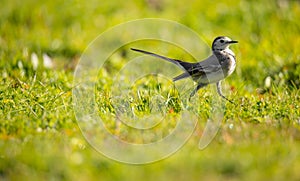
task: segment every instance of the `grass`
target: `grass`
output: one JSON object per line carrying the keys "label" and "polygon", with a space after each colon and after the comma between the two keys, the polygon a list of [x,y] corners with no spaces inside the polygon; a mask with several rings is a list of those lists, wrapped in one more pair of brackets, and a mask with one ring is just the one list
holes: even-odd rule
{"label": "grass", "polygon": [[[175,180],[299,180],[300,156],[299,152],[300,146],[300,56],[300,22],[296,20],[300,15],[300,2],[283,0],[273,1],[264,0],[252,2],[235,0],[228,2],[194,1],[184,4],[180,1],[147,1],[135,0],[131,2],[115,1],[91,1],[87,2],[75,1],[35,1],[5,0],[1,3],[0,17],[0,180]],[[72,99],[73,79],[74,69],[83,51],[94,38],[109,27],[131,20],[144,17],[164,18],[180,22],[194,30],[210,44],[213,38],[219,35],[226,35],[241,42],[236,46],[231,47],[237,56],[238,63],[235,73],[225,80],[225,92],[238,106],[226,103],[225,118],[217,135],[211,144],[203,152],[196,147],[210,112],[211,93],[209,87],[199,91],[198,97],[194,100],[197,104],[194,108],[199,116],[199,121],[193,135],[183,148],[170,157],[158,162],[142,166],[122,164],[108,159],[93,149],[83,137],[77,124],[73,110]],[[170,84],[162,79],[149,78],[140,80],[127,99],[137,115],[146,116],[153,111],[149,105],[152,96],[162,92],[170,121],[155,130],[156,135],[144,141],[129,128],[116,125],[110,119],[116,114],[112,104],[111,80],[108,76],[121,68],[120,61],[126,61],[131,52],[124,52],[112,58],[104,73],[99,72],[96,98],[100,116],[104,117],[110,131],[126,140],[144,142],[152,142],[169,134],[176,122],[172,121],[181,112],[180,99]],[[43,54],[50,56],[54,63],[54,68],[43,67]],[[33,53],[38,56],[39,65],[36,69],[31,62]],[[179,57],[184,55],[170,51],[166,55]]]}

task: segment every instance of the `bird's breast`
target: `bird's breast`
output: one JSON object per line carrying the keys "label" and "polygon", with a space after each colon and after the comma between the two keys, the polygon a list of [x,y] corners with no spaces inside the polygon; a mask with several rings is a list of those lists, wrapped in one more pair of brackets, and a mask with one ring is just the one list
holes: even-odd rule
{"label": "bird's breast", "polygon": [[223,64],[225,65],[222,65],[222,68],[226,77],[230,75],[234,72],[236,65],[236,61],[234,56],[230,55],[229,55],[224,63]]}
{"label": "bird's breast", "polygon": [[228,51],[221,51],[220,54],[217,55],[219,62],[221,65],[224,76],[226,77],[230,75],[234,72],[236,65],[236,61],[234,53],[228,49]]}

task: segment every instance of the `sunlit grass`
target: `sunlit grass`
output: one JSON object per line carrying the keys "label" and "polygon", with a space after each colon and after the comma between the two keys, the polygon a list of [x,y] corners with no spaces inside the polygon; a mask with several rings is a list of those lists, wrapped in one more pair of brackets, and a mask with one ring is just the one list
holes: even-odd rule
{"label": "sunlit grass", "polygon": [[[6,0],[1,2],[0,17],[0,180],[160,180],[299,180],[300,158],[300,94],[299,90],[300,70],[300,35],[300,6],[298,1],[224,1],[215,2],[209,1],[184,3],[180,1],[142,1],[136,0],[132,2],[114,1],[90,1],[86,3],[78,1],[34,1]],[[159,162],[143,166],[136,166],[121,164],[107,158],[95,151],[82,136],[76,122],[72,107],[72,85],[74,69],[86,46],[99,34],[111,26],[127,21],[146,17],[156,17],[174,20],[184,24],[199,33],[209,45],[215,36],[225,35],[239,41],[239,45],[231,47],[237,56],[237,68],[234,74],[225,80],[223,89],[226,94],[235,104],[226,103],[222,126],[212,143],[202,152],[197,146],[211,110],[211,99],[213,86],[202,89],[194,99],[197,104],[194,108],[199,116],[198,124],[192,137],[186,145],[173,156]],[[166,115],[168,121],[153,128],[154,134],[143,140],[141,135],[147,133],[137,132],[115,121],[121,110],[116,110],[114,97],[117,93],[113,88],[114,84],[111,75],[120,70],[130,54],[129,49],[123,47],[120,55],[112,56],[104,71],[99,72],[99,79],[95,88],[98,111],[110,132],[129,142],[146,143],[154,142],[168,135],[173,129],[185,103],[170,81],[155,76],[142,78],[134,86],[125,84],[130,80],[124,80],[122,85],[132,92],[123,97],[132,112],[127,114],[134,114],[136,119],[149,116],[153,111],[160,115]],[[139,48],[165,52],[175,58],[191,59],[178,49],[166,50],[154,42],[148,42],[144,46]],[[163,95],[154,100],[166,108],[159,111],[150,105],[156,95]],[[43,62],[46,54],[53,62],[53,67],[46,67]],[[33,64],[32,56],[37,58],[37,65]]]}

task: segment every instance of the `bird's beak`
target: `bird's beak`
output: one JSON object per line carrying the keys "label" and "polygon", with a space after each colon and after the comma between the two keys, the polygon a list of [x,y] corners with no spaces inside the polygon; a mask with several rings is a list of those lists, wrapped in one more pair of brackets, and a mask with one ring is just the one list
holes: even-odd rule
{"label": "bird's beak", "polygon": [[227,42],[230,44],[238,43],[238,41],[233,40],[231,41]]}

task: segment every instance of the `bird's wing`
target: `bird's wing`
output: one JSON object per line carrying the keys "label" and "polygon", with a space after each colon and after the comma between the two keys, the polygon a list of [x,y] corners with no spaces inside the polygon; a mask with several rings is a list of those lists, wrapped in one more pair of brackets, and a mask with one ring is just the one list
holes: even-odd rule
{"label": "bird's wing", "polygon": [[220,70],[221,68],[221,66],[216,56],[215,55],[211,55],[211,56],[204,60],[200,62],[196,63],[188,63],[191,65],[186,69],[191,75],[200,76],[204,74],[215,72]]}
{"label": "bird's wing", "polygon": [[200,62],[198,62],[198,66],[202,72],[206,73],[210,73],[218,71],[222,68],[220,63],[218,59],[215,55],[212,55],[210,56],[206,59]]}
{"label": "bird's wing", "polygon": [[205,73],[211,73],[216,72],[220,70],[221,70],[222,66],[221,68],[221,65],[207,65],[205,66],[201,66],[201,71]]}

